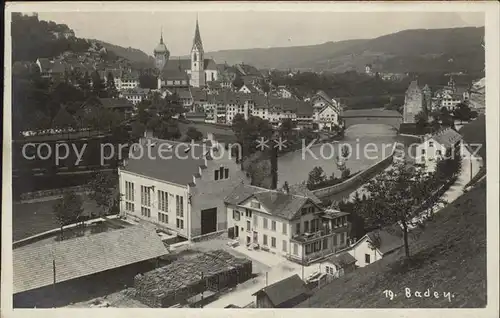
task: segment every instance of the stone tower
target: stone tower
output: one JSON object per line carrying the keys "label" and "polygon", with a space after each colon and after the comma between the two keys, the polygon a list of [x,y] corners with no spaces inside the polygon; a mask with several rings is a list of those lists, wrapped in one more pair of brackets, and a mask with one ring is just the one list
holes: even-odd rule
{"label": "stone tower", "polygon": [[193,44],[191,52],[191,86],[196,87],[204,87],[205,85],[204,59],[204,54],[202,42],[199,29],[198,18],[196,21],[195,36],[194,34]]}
{"label": "stone tower", "polygon": [[156,69],[160,70],[161,71],[165,66],[168,62],[169,57],[170,53],[167,48],[163,41],[162,31],[161,33],[160,42],[156,47],[154,50],[155,65]]}
{"label": "stone tower", "polygon": [[429,86],[426,84],[422,90],[423,98],[423,110],[426,116],[427,117],[428,117],[431,110],[432,104],[432,92]]}
{"label": "stone tower", "polygon": [[407,90],[405,96],[405,100],[403,112],[403,123],[415,123],[415,116],[419,113],[424,110],[424,95],[422,89],[418,86],[418,82],[416,80],[412,81]]}

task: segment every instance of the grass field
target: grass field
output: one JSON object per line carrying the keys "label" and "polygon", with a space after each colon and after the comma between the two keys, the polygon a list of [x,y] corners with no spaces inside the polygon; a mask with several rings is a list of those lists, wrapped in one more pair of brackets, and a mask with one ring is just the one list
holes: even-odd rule
{"label": "grass field", "polygon": [[[404,261],[404,249],[368,266],[357,270],[316,291],[310,299],[303,303],[298,307],[335,307],[346,308],[379,307],[414,308],[425,307],[485,307],[487,302],[486,277],[486,182],[482,181],[479,185],[439,212],[417,239],[410,243],[412,262]],[[440,298],[413,297],[407,298],[405,294],[405,288],[424,293],[427,289],[440,294]],[[391,290],[397,295],[391,300],[384,295],[384,290]],[[450,301],[442,295],[446,292],[450,292]]]}

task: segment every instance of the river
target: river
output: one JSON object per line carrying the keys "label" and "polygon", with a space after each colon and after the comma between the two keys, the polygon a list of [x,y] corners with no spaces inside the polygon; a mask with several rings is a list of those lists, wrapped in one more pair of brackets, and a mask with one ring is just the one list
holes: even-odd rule
{"label": "river", "polygon": [[415,142],[415,139],[398,135],[396,130],[391,126],[379,124],[360,124],[349,127],[345,132],[345,136],[343,140],[337,142],[325,144],[318,144],[308,147],[310,145],[306,143],[302,150],[288,153],[280,157],[278,163],[278,185],[280,186],[286,181],[291,185],[299,183],[303,181],[307,181],[309,173],[314,167],[319,166],[323,169],[327,177],[331,176],[332,172],[336,177],[340,177],[341,173],[336,164],[335,158],[344,144],[352,150],[350,155],[346,161],[346,166],[354,173],[362,170],[390,155],[393,147],[395,143],[401,143],[407,147],[410,143]]}

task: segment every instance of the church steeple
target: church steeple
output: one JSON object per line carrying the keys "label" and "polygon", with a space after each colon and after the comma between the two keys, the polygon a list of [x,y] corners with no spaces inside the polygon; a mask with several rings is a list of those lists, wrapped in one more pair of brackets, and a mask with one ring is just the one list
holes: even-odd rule
{"label": "church steeple", "polygon": [[161,31],[160,44],[164,44],[163,39],[163,33],[162,28],[161,26]]}
{"label": "church steeple", "polygon": [[198,17],[197,15],[196,24],[195,33],[193,41],[193,51],[196,47],[199,51],[203,51],[203,47],[200,33],[199,28]]}

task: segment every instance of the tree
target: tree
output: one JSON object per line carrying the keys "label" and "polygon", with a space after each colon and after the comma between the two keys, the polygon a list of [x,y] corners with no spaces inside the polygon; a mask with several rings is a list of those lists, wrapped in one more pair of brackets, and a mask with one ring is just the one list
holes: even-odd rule
{"label": "tree", "polygon": [[424,134],[427,124],[427,118],[426,114],[422,111],[415,115],[416,128],[417,134]]}
{"label": "tree", "polygon": [[462,167],[462,159],[459,151],[453,148],[449,148],[446,152],[445,156],[441,158],[437,161],[436,169],[435,173],[438,180],[445,181],[449,180],[460,172]]}
{"label": "tree", "polygon": [[309,173],[307,184],[308,189],[313,189],[315,186],[325,181],[326,177],[322,168],[323,167],[317,166],[312,169]]}
{"label": "tree", "polygon": [[107,97],[106,87],[104,82],[97,71],[92,72],[92,92],[94,96],[98,97],[103,98]]}
{"label": "tree", "polygon": [[117,190],[118,184],[118,180],[117,175],[103,172],[96,172],[91,179],[87,185],[89,191],[88,195],[90,199],[94,200],[98,206],[102,209],[101,212],[105,215],[109,214],[112,207],[117,204],[119,198]]}
{"label": "tree", "polygon": [[90,82],[90,77],[87,71],[85,74],[79,78],[77,84],[83,93],[85,98],[89,96],[90,96],[91,91]]}
{"label": "tree", "polygon": [[186,133],[186,137],[187,137],[189,141],[199,141],[203,139],[203,134],[198,130],[194,127],[189,127]]}
{"label": "tree", "polygon": [[420,203],[419,199],[423,196],[421,182],[426,182],[429,176],[425,173],[421,167],[411,166],[406,161],[397,161],[392,169],[385,171],[369,181],[366,187],[370,197],[370,203],[369,217],[381,226],[399,223],[403,233],[403,240],[406,258],[410,258],[410,252],[408,238],[409,227],[413,225],[413,220],[418,214],[420,210],[418,208]]}
{"label": "tree", "polygon": [[244,84],[244,82],[242,78],[240,77],[242,76],[237,75],[233,81],[232,84],[235,88],[239,90]]}
{"label": "tree", "polygon": [[287,193],[289,193],[290,189],[289,185],[287,181],[285,181],[282,187],[282,192]]}
{"label": "tree", "polygon": [[440,111],[440,117],[441,125],[447,127],[454,127],[454,120],[448,109],[446,107],[442,107]]}
{"label": "tree", "polygon": [[472,112],[469,106],[465,103],[461,103],[457,105],[453,113],[454,117],[462,122],[464,121],[468,121],[470,120],[472,116]]}
{"label": "tree", "polygon": [[61,239],[63,239],[63,227],[69,224],[78,222],[82,216],[83,210],[82,206],[83,204],[81,197],[72,191],[68,191],[63,194],[63,197],[56,201],[53,207],[54,214],[56,219],[60,226],[61,232]]}
{"label": "tree", "polygon": [[109,72],[107,76],[106,83],[107,96],[113,98],[119,97],[118,96],[118,92],[115,85],[114,77],[112,72]]}

